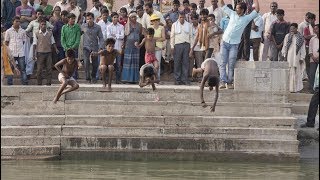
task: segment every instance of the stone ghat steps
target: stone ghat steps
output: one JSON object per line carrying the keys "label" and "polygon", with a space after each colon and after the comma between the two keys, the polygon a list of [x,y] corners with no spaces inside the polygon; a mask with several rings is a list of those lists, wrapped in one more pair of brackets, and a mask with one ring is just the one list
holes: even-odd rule
{"label": "stone ghat steps", "polygon": [[[292,103],[292,113],[295,115],[307,115],[308,113],[309,104],[313,94],[295,93],[291,93],[287,95],[289,96],[288,97],[289,103]],[[319,113],[319,109],[317,113],[318,115]]]}
{"label": "stone ghat steps", "polygon": [[[199,86],[185,86],[163,85],[157,85],[157,90],[152,92],[151,87],[140,88],[138,85],[113,85],[113,92],[106,92],[104,89],[97,85],[81,85],[78,90],[68,93],[60,98],[60,101],[67,100],[104,100],[139,101],[155,101],[157,97],[161,101],[181,101],[200,102]],[[45,86],[12,86],[10,87],[2,87],[1,89],[3,97],[10,97],[10,100],[31,101],[52,101],[58,90],[59,86],[53,86],[49,87]],[[241,91],[236,91],[229,89],[220,90],[218,102],[263,102],[284,103],[288,101],[286,95],[282,93],[251,92]],[[204,91],[204,97],[206,101],[213,101],[214,93],[205,88]]]}
{"label": "stone ghat steps", "polygon": [[272,139],[295,140],[297,136],[297,130],[285,128],[258,128],[224,127],[113,127],[91,126],[65,126],[61,127],[35,126],[1,126],[1,138],[9,135],[8,140],[12,136],[21,136],[26,137],[35,136],[41,138],[45,137],[66,136],[80,136],[84,137],[91,136],[120,137],[183,137],[202,138],[206,137],[215,138],[231,138],[254,139]]}
{"label": "stone ghat steps", "polygon": [[63,126],[65,125],[70,126],[74,125],[85,126],[119,127],[228,127],[265,128],[276,128],[289,129],[293,127],[297,118],[289,117],[238,117],[216,116],[135,116],[113,115],[53,115],[35,115],[29,116],[17,115],[19,116],[11,115],[1,115],[1,126],[48,126],[59,125]]}
{"label": "stone ghat steps", "polygon": [[5,156],[3,157],[6,158],[6,156],[31,156],[35,157],[40,156],[56,156],[60,155],[60,145],[56,145],[40,146],[2,146],[1,144],[1,156]]}
{"label": "stone ghat steps", "polygon": [[125,150],[115,149],[117,150],[103,149],[98,150],[90,149],[90,150],[73,149],[71,150],[61,150],[61,159],[78,160],[84,160],[88,159],[95,160],[124,160],[147,161],[164,160],[187,161],[196,161],[219,162],[237,162],[241,161],[248,162],[260,162],[264,163],[269,162],[273,163],[276,162],[281,162],[285,163],[292,162],[299,162],[299,153],[290,153],[268,152],[257,152],[253,151],[249,152],[243,151],[205,151],[197,150],[199,151],[191,150],[154,150],[150,151],[146,150]]}
{"label": "stone ghat steps", "polygon": [[1,146],[41,146],[56,145],[60,145],[61,136],[60,138],[60,136],[1,136]]}
{"label": "stone ghat steps", "polygon": [[61,135],[62,130],[61,127],[62,126],[1,126],[1,137],[4,136],[35,136],[44,137],[42,136],[52,137]]}
{"label": "stone ghat steps", "polygon": [[[229,139],[221,138],[187,138],[175,137],[171,138],[153,137],[123,137],[119,138],[109,137],[70,137],[62,136],[61,145],[61,151],[68,150],[81,150],[94,151],[99,150],[106,151],[111,150],[146,151],[170,150],[183,152],[191,150],[194,151],[199,151],[206,152],[204,151],[219,152],[234,151],[241,152],[259,152],[272,153],[276,152],[281,153],[298,153],[296,148],[298,144],[298,140],[279,140],[267,139],[263,140],[255,139],[244,139],[236,138],[238,139],[227,138]],[[284,142],[287,146],[283,147]]]}
{"label": "stone ghat steps", "polygon": [[184,115],[191,116],[196,116],[200,114],[204,116],[213,116],[211,115],[220,116],[239,116],[243,117],[250,116],[290,116],[291,112],[290,109],[292,104],[284,103],[259,103],[229,102],[225,102],[217,103],[216,110],[213,114],[210,110],[211,107],[203,108],[200,103],[184,102],[176,102],[160,101],[156,102],[146,101],[106,101],[102,100],[100,101],[96,100],[92,101],[86,100],[65,100],[65,114],[68,115],[127,115],[154,116],[159,116],[163,115],[170,116]]}
{"label": "stone ghat steps", "polygon": [[1,156],[1,161],[6,160],[59,160],[61,159],[60,154],[56,155],[35,155],[37,156],[33,155],[19,155]]}
{"label": "stone ghat steps", "polygon": [[231,138],[254,139],[273,139],[294,140],[296,139],[297,131],[293,129],[254,128],[225,127],[201,127],[197,128],[177,127],[112,127],[90,126],[64,126],[62,130],[62,136],[95,136],[118,137],[129,137],[133,136],[138,137],[184,137],[201,138],[205,137],[216,138]]}

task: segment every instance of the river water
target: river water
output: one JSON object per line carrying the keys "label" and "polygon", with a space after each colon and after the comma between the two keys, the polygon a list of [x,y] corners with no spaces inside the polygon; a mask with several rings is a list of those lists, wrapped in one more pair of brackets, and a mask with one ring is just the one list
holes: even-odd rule
{"label": "river water", "polygon": [[129,179],[138,180],[144,179],[157,180],[163,179],[176,180],[196,179],[203,180],[205,179],[226,180],[232,179],[243,180],[314,180],[319,179],[319,159],[301,159],[300,163],[255,163],[253,162],[231,163],[232,162],[224,163],[190,161],[117,161],[95,160],[77,160],[37,161],[33,160],[11,161],[1,161],[1,180],[70,180],[74,179],[89,180],[107,180],[116,179],[125,180]]}

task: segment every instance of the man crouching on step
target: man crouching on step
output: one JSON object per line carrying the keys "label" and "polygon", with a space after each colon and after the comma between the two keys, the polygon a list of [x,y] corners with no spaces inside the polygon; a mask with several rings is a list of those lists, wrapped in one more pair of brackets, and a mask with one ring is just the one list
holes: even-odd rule
{"label": "man crouching on step", "polygon": [[143,87],[151,84],[152,86],[153,91],[157,90],[154,83],[159,83],[159,81],[157,75],[157,71],[153,65],[154,64],[144,64],[140,69],[140,78],[139,85],[141,88]]}

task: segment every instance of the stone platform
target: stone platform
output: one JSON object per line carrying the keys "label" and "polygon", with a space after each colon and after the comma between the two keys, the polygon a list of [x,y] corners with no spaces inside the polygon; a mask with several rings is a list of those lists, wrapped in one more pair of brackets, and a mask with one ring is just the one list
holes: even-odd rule
{"label": "stone platform", "polygon": [[[101,92],[101,85],[85,85],[81,84],[79,90],[72,92],[61,97],[57,104],[53,104],[52,100],[59,86],[13,86],[1,88],[1,154],[3,159],[36,158],[72,158],[89,157],[115,159],[165,159],[188,160],[206,160],[210,161],[243,159],[250,160],[297,161],[299,158],[297,134],[295,127],[295,119],[291,114],[292,105],[288,101],[287,95],[282,93],[243,92],[234,90],[222,90],[217,105],[215,113],[210,112],[210,107],[202,108],[199,102],[199,86],[191,86],[157,85],[158,90],[154,92],[148,87],[142,89],[135,85],[113,85],[113,92]],[[204,94],[208,105],[212,104],[213,94],[206,89]]]}
{"label": "stone platform", "polygon": [[[78,90],[62,96],[56,105],[51,102],[60,86],[56,84],[50,86],[8,86],[1,87],[1,159],[8,159],[44,159],[61,158],[65,159],[80,158],[98,158],[130,160],[139,160],[160,159],[222,161],[229,160],[234,161],[241,160],[268,161],[299,161],[299,143],[297,136],[296,115],[306,115],[308,105],[311,95],[288,93],[287,76],[288,71],[286,63],[256,62],[238,62],[235,71],[235,89],[221,89],[215,113],[210,112],[210,106],[203,108],[200,103],[199,86],[196,82],[190,86],[175,86],[165,82],[165,85],[157,85],[157,90],[153,92],[150,87],[141,88],[137,85],[122,84],[113,86],[113,92],[103,92],[100,84],[81,84]],[[204,94],[207,105],[213,104],[213,93],[206,88]]]}

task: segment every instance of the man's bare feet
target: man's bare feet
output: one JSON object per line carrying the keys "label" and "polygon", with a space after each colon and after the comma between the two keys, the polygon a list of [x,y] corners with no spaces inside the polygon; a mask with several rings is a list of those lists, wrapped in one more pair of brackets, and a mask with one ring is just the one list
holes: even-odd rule
{"label": "man's bare feet", "polygon": [[106,84],[103,84],[102,88],[106,88]]}
{"label": "man's bare feet", "polygon": [[107,91],[110,92],[112,91],[112,88],[109,86],[108,85]]}

